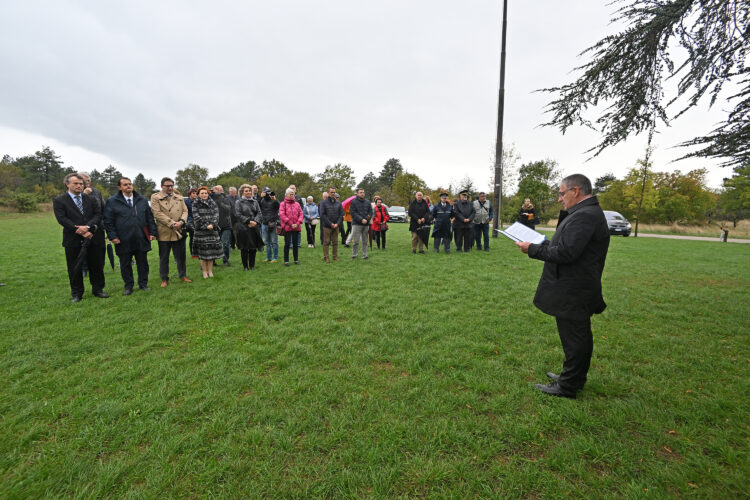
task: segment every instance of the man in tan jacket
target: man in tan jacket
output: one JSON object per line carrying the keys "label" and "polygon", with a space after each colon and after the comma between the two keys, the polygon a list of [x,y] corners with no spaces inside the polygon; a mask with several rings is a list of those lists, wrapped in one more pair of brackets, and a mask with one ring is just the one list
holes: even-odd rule
{"label": "man in tan jacket", "polygon": [[166,176],[161,181],[161,191],[153,194],[151,198],[151,209],[158,229],[159,269],[161,280],[161,287],[167,287],[169,278],[169,256],[171,250],[177,265],[179,278],[184,282],[188,283],[192,281],[186,275],[186,255],[185,238],[188,213],[187,207],[182,196],[174,192],[174,181]]}

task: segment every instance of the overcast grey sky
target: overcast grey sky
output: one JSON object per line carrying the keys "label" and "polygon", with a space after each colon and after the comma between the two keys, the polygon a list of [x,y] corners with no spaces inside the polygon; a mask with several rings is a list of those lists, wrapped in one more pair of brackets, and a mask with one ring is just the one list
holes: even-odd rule
{"label": "overcast grey sky", "polygon": [[[277,158],[291,169],[319,173],[328,165],[340,162],[351,166],[360,180],[369,170],[377,173],[388,158],[397,157],[408,171],[418,174],[433,188],[470,175],[479,187],[489,186],[496,128],[502,1],[392,0],[364,1],[323,0],[227,1],[142,1],[4,0],[0,8],[0,155],[23,156],[49,144],[67,164],[84,170],[102,169],[111,163],[131,177],[140,172],[156,180],[196,162],[215,175],[243,161]],[[645,138],[635,138],[588,162],[586,150],[597,143],[597,135],[579,128],[563,136],[557,130],[537,127],[544,121],[543,108],[550,96],[532,91],[569,81],[573,67],[585,62],[576,55],[615,28],[608,23],[614,8],[599,0],[510,0],[507,57],[505,139],[527,161],[549,158],[557,160],[564,174],[580,171],[594,178],[610,171],[621,177],[644,154]],[[693,110],[657,137],[654,167],[658,170],[709,168],[709,184],[715,187],[732,172],[704,159],[669,163],[681,154],[670,146],[708,130],[724,116],[722,102],[712,112]]]}

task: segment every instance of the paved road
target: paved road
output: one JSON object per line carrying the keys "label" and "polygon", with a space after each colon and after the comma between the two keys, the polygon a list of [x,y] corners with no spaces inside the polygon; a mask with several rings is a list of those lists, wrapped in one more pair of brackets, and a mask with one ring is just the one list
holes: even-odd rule
{"label": "paved road", "polygon": [[[645,233],[639,233],[638,237],[648,237],[668,239],[677,239],[699,241],[706,241],[719,242],[719,237],[702,237],[694,236],[672,235]],[[727,242],[750,244],[750,239],[743,239],[729,238]],[[537,229],[548,231],[554,231],[554,228],[542,227]],[[613,238],[618,236],[612,236]]]}

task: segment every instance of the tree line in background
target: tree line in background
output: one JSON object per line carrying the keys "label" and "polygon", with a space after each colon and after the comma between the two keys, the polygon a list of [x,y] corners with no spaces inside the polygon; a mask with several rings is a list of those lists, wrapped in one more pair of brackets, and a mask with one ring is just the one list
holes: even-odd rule
{"label": "tree line in background", "polygon": [[[724,179],[722,190],[711,190],[705,184],[706,170],[700,169],[687,172],[655,172],[641,161],[639,166],[631,169],[624,178],[618,179],[612,174],[606,174],[596,179],[594,189],[604,209],[618,211],[629,219],[635,219],[640,205],[640,223],[708,223],[721,220],[735,223],[750,216],[750,166],[734,166],[732,177]],[[379,195],[387,205],[408,205],[416,191],[421,191],[436,203],[441,191],[447,191],[453,199],[463,189],[475,195],[479,190],[468,176],[445,187],[432,188],[420,177],[406,170],[398,159],[392,158],[386,161],[379,173],[368,172],[358,184],[351,166],[339,163],[327,166],[318,174],[295,171],[276,159],[244,162],[211,178],[208,169],[193,163],[177,171],[174,177],[179,191],[184,194],[192,187],[221,184],[226,188],[247,183],[270,188],[281,196],[288,185],[295,184],[301,196],[312,195],[318,202],[323,191],[333,186],[344,197],[352,196],[356,187],[364,188],[369,199]],[[0,162],[0,205],[9,206],[19,211],[37,210],[37,204],[47,202],[64,191],[63,178],[69,173],[77,171],[73,166],[67,166],[51,148],[45,147],[31,155],[15,158],[5,155]],[[527,162],[517,166],[520,158],[511,147],[504,158],[504,183],[518,187],[514,193],[503,198],[503,220],[507,223],[514,221],[525,197],[532,200],[542,221],[556,218],[558,214],[557,192],[562,175],[557,163],[550,159]],[[110,164],[102,170],[90,170],[92,184],[100,190],[105,198],[117,192],[117,182],[124,175]],[[148,197],[157,189],[156,182],[140,173],[132,179],[136,191]]]}

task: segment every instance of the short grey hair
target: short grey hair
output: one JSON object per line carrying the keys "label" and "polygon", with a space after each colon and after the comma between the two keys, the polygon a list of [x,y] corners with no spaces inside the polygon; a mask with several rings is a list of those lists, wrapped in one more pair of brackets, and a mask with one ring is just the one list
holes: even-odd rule
{"label": "short grey hair", "polygon": [[291,194],[295,194],[295,191],[293,189],[289,188],[287,188],[285,192],[285,197],[287,197]]}
{"label": "short grey hair", "polygon": [[590,180],[585,175],[581,174],[572,174],[562,179],[561,183],[565,184],[566,188],[577,187],[583,196],[592,195],[592,185]]}

